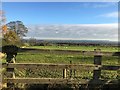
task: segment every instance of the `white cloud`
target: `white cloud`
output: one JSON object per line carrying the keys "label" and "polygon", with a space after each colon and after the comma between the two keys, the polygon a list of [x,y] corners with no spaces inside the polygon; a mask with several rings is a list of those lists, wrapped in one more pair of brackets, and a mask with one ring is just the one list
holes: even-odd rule
{"label": "white cloud", "polygon": [[117,24],[66,24],[62,25],[29,25],[28,28],[29,26],[29,31],[27,35],[27,37],[43,38],[41,39],[45,38],[52,39],[50,38],[55,39],[77,39],[81,40],[85,39],[83,40],[87,39],[85,40],[91,39],[91,40],[95,39],[104,40],[102,39],[107,40],[117,40],[118,38],[118,28]]}
{"label": "white cloud", "polygon": [[104,17],[113,18],[118,18],[118,12],[113,12],[109,13],[100,15],[100,17]]}
{"label": "white cloud", "polygon": [[92,3],[90,2],[88,3],[89,2],[85,3],[84,2],[83,7],[87,7],[98,8],[103,8],[112,7],[110,6],[114,7],[118,7],[118,3],[116,2],[111,2],[101,3],[103,2],[97,3]]}
{"label": "white cloud", "polygon": [[111,6],[108,4],[107,5],[103,4],[98,4],[97,6],[97,4],[92,7],[97,8],[103,8]]}

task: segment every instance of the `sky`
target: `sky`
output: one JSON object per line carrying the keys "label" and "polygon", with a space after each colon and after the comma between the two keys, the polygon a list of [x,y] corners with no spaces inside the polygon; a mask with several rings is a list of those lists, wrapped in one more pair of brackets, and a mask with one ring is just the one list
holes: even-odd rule
{"label": "sky", "polygon": [[3,3],[3,9],[6,13],[7,21],[19,20],[23,21],[26,24],[94,24],[111,23],[117,23],[117,13],[118,7],[117,3],[113,3],[107,2],[108,3],[103,2],[99,3],[100,2],[93,2],[89,3],[85,2],[74,2],[76,3],[70,2],[44,2],[39,3],[37,2],[22,2],[24,3],[20,2],[15,3],[11,2],[7,2],[9,3]]}
{"label": "sky", "polygon": [[119,2],[119,0],[0,0],[3,2]]}
{"label": "sky", "polygon": [[118,3],[116,2],[3,2],[2,4],[2,8],[5,12],[6,17],[7,19],[7,23],[11,21],[17,21],[17,20],[21,21],[28,27],[29,31],[27,34],[27,37],[44,38],[49,38],[56,39],[54,38],[69,39],[98,39],[113,40],[117,40],[118,34],[117,24],[118,22]]}

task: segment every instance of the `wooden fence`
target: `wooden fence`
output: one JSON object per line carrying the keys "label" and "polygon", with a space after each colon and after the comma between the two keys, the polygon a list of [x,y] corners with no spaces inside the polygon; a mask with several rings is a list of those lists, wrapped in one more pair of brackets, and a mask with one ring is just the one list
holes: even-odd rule
{"label": "wooden fence", "polygon": [[[108,79],[104,80],[100,79],[101,74],[101,70],[114,70],[118,71],[118,75],[119,75],[120,69],[120,65],[114,65],[116,66],[108,65],[102,65],[102,56],[106,54],[101,52],[96,52],[95,50],[94,55],[94,64],[71,64],[73,63],[67,64],[59,64],[43,63],[16,63],[14,62],[14,58],[12,58],[13,60],[13,62],[5,63],[2,64],[2,67],[5,68],[6,68],[7,76],[7,78],[3,78],[2,82],[5,83],[7,83],[7,87],[12,89],[14,90],[14,84],[17,83],[23,83],[28,84],[32,83],[45,84],[91,84],[91,85],[93,84],[98,85],[102,84],[106,84],[119,83],[119,80],[118,79],[114,80],[106,80]],[[63,70],[61,73],[63,74],[63,77],[61,78],[17,78],[16,79],[15,74],[14,72],[15,68],[42,68],[44,67],[48,67],[52,69],[53,68],[59,68]],[[80,68],[82,68],[85,67],[84,70],[85,68],[88,69],[92,69],[93,71],[93,79],[76,79],[71,77],[73,73],[71,72],[74,72],[74,76],[76,74],[76,70]],[[106,56],[107,55],[119,56],[119,52],[117,52],[113,54],[110,53],[109,55],[107,52]],[[67,70],[70,70],[70,77],[67,77]],[[87,53],[91,54],[89,52],[85,52],[87,55]],[[92,55],[94,54],[92,53],[91,53]]]}

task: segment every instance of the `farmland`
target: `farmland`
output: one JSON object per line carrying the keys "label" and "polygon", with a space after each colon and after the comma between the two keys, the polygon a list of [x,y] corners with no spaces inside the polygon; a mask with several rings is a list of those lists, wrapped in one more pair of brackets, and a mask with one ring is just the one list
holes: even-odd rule
{"label": "farmland", "polygon": [[[18,53],[17,57],[16,58],[17,61],[15,62],[22,63],[20,62],[25,63],[34,63],[32,62],[37,63],[69,63],[71,60],[73,63],[88,64],[93,64],[93,59],[94,57],[89,55],[85,55],[81,53],[77,52],[79,53],[73,53],[68,51],[68,50],[75,51],[95,51],[93,50],[97,48],[101,49],[102,52],[118,52],[118,47],[106,47],[102,46],[96,47],[98,46],[94,47],[96,46],[32,46],[28,48],[39,49],[37,50],[41,49],[41,51],[40,51],[38,52],[32,51],[34,52],[30,51],[32,52],[27,51],[29,52],[22,52]],[[111,56],[107,57],[109,56],[104,56],[103,59],[103,64],[107,64],[111,65],[118,64],[118,57],[113,57]],[[46,49],[50,51],[42,51],[42,50],[45,50]],[[61,52],[59,52],[59,50],[64,50]],[[58,50],[58,52],[55,51]],[[66,52],[67,51],[69,52]]]}
{"label": "farmland", "polygon": [[[94,51],[95,48],[99,48],[98,47],[90,46],[91,47],[86,46],[76,47],[78,46],[74,46],[70,47],[68,45],[66,49],[66,46],[36,46],[32,46],[28,48],[36,49],[40,49],[40,51],[38,52],[33,51],[29,52],[30,51],[24,52],[19,52],[16,58],[16,63],[48,63],[65,64],[70,64],[71,61],[73,65],[74,64],[93,64],[94,62],[94,56],[81,54],[82,53],[74,53],[64,52],[69,50],[76,51],[84,50],[89,51]],[[18,72],[18,69],[16,72],[17,75],[21,77],[51,77],[53,78],[58,77],[62,77],[61,70],[57,69],[54,69],[44,68],[42,69],[37,69],[37,72],[34,73],[34,70],[25,69],[21,71]],[[103,56],[102,59],[102,65],[119,65],[118,60],[118,56]],[[117,71],[102,71],[102,78],[107,78],[114,79],[118,78],[117,75]],[[85,71],[81,69],[79,71],[78,69],[77,77],[80,78],[92,78],[92,75],[93,71]],[[102,51],[113,52],[117,52],[118,48],[116,47],[105,47],[101,46],[103,47],[99,47]],[[50,51],[43,51],[41,50],[45,50],[46,49]],[[59,52],[59,50],[64,50],[61,52]],[[58,50],[57,52],[55,51]]]}
{"label": "farmland", "polygon": [[[70,53],[66,54],[68,53],[63,54],[57,53],[53,51],[50,51],[50,52],[34,53],[18,53],[18,54],[16,58],[16,62],[21,63],[68,63],[66,64],[70,63],[71,60],[74,64],[93,64],[93,61],[94,57],[92,56],[84,56],[80,54],[72,54]],[[112,65],[118,64],[118,58],[117,56],[113,57],[111,56],[107,57],[109,56],[104,56],[102,60],[103,60],[103,64]]]}
{"label": "farmland", "polygon": [[[106,52],[116,52],[118,51],[118,47],[105,47],[101,46],[97,47],[91,46],[90,47],[86,46],[80,46],[82,47],[74,46],[30,46],[22,49],[28,49],[28,50],[29,51],[18,52],[18,54],[16,57],[16,63],[38,63],[47,64],[45,63],[52,64],[74,64],[93,65],[94,61],[94,55],[83,55],[85,54],[79,51],[94,51],[94,49],[101,49],[101,51]],[[62,71],[63,73],[63,69],[59,68],[53,68],[45,67],[39,68],[35,67],[31,68],[27,67],[29,68],[15,68],[15,74],[16,78],[62,78],[63,76]],[[84,79],[89,79],[89,80],[93,78],[93,73],[95,72],[91,69],[84,66],[82,67],[77,69],[73,69],[71,73],[71,69],[67,69],[66,74],[67,72],[67,78],[73,78],[77,80]],[[100,79],[119,79],[118,72],[114,70],[101,70],[101,75]],[[117,56],[103,56],[102,59],[102,65],[119,65],[118,60],[119,57]],[[6,77],[6,73],[4,73],[4,77]],[[5,61],[5,57],[3,61],[4,63]],[[30,49],[32,49],[32,51],[29,50]]]}
{"label": "farmland", "polygon": [[71,50],[84,51],[94,51],[94,49],[101,49],[102,52],[118,52],[118,47],[110,46],[67,46],[69,45],[63,46],[59,46],[55,45],[53,46],[30,46],[29,48],[41,49],[45,49],[56,50]]}

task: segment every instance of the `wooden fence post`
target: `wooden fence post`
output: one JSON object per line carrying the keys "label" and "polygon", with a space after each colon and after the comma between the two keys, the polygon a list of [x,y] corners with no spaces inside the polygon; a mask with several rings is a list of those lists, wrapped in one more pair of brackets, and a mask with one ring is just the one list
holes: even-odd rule
{"label": "wooden fence post", "polygon": [[74,78],[76,78],[76,69],[74,69],[73,73],[74,71]]}
{"label": "wooden fence post", "polygon": [[[6,71],[7,71],[7,78],[15,78],[14,68],[6,68]],[[9,90],[15,90],[14,86],[15,87],[14,83],[9,82],[7,83],[7,88],[9,88]],[[11,61],[11,62],[7,62],[7,64],[10,64],[10,63],[15,63],[15,58],[13,54],[13,58],[9,58],[12,57],[11,55],[10,57],[8,56],[7,61]],[[9,59],[9,60],[8,59]],[[11,59],[11,60],[10,59]]]}
{"label": "wooden fence post", "polygon": [[[94,69],[93,74],[93,78],[89,83],[88,88],[91,90],[98,90],[99,87],[100,89],[100,84],[98,83],[99,81],[99,79],[101,75],[101,69],[100,71],[98,67],[97,69]],[[94,65],[101,65],[102,61],[102,56],[99,49],[98,52],[96,48],[94,51]]]}
{"label": "wooden fence post", "polygon": [[63,78],[66,78],[67,76],[67,69],[63,69]]}
{"label": "wooden fence post", "polygon": [[[102,55],[100,55],[100,50],[98,51],[95,50],[94,60],[94,64],[97,65],[101,65],[102,63]],[[99,70],[94,70],[93,75],[93,79],[95,79],[95,80],[100,78],[101,74],[101,70],[97,69]]]}
{"label": "wooden fence post", "polygon": [[[72,69],[70,67],[70,78],[72,78]],[[70,61],[71,66],[72,65],[72,61]]]}
{"label": "wooden fence post", "polygon": [[[7,57],[6,56],[6,61],[7,63],[5,64],[9,65],[11,63],[15,63],[15,58],[17,54],[18,50],[18,47],[13,45],[6,45],[8,46],[3,46],[2,48],[2,52],[6,53]],[[7,78],[15,78],[14,68],[6,68],[7,73],[6,77],[7,75]],[[7,82],[7,88],[10,90],[15,90],[15,88],[13,87],[15,87],[14,83],[10,82]]]}

